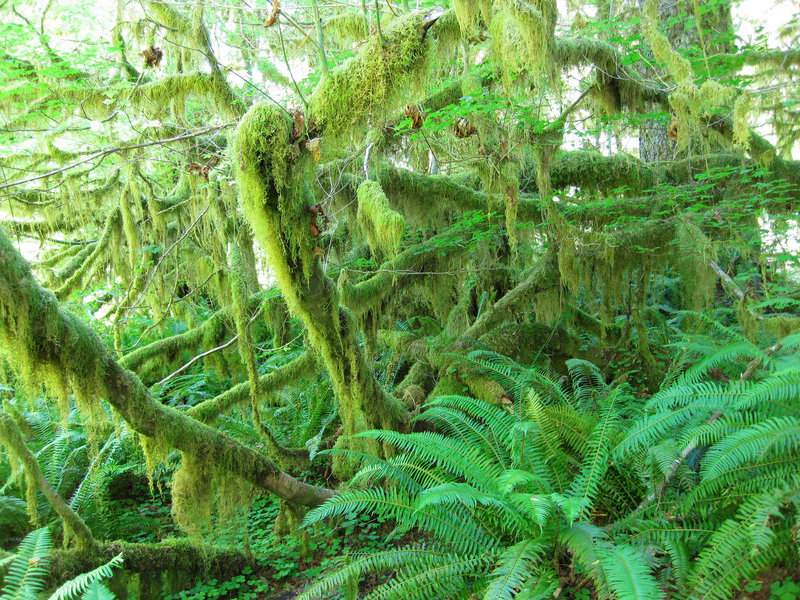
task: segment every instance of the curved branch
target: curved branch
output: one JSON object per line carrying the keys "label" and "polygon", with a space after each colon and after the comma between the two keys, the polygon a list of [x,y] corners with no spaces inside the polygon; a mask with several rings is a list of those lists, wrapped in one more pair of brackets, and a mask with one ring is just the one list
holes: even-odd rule
{"label": "curved branch", "polygon": [[93,535],[86,524],[81,518],[61,497],[49,483],[42,473],[35,455],[28,448],[16,422],[10,415],[0,410],[0,442],[5,442],[11,453],[22,462],[27,477],[31,479],[63,521],[66,529],[74,534],[82,547],[91,548],[96,545]]}
{"label": "curved branch", "polygon": [[274,463],[245,445],[173,408],[165,406],[154,400],[136,375],[120,366],[92,329],[79,318],[61,308],[52,293],[43,289],[35,280],[28,265],[0,228],[0,339],[14,363],[20,366],[24,377],[30,381],[60,385],[62,389],[71,390],[84,402],[90,403],[105,398],[137,433],[157,439],[202,461],[210,461],[247,481],[290,502],[314,507],[335,493],[331,490],[306,484],[281,471]]}

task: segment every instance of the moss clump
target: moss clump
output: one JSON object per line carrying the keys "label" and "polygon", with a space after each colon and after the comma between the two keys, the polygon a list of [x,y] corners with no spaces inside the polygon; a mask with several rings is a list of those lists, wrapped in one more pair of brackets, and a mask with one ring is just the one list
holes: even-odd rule
{"label": "moss clump", "polygon": [[360,124],[382,119],[410,101],[409,87],[421,86],[425,74],[428,52],[423,24],[424,13],[411,13],[394,20],[383,32],[386,45],[373,35],[362,47],[357,55],[329,73],[316,88],[310,102],[310,113],[328,134],[340,134]]}
{"label": "moss clump", "polygon": [[304,181],[304,169],[310,162],[295,153],[291,138],[292,121],[287,112],[273,105],[262,104],[253,107],[240,122],[234,150],[242,206],[249,219],[257,238],[263,243],[268,240],[266,249],[272,259],[287,254],[291,266],[283,261],[273,260],[278,281],[292,282],[292,269],[299,265],[307,279],[313,269],[315,240],[309,232],[310,214],[308,208],[311,203]]}
{"label": "moss clump", "polygon": [[359,12],[349,10],[340,14],[333,16],[324,23],[324,32],[332,34],[333,38],[341,44],[357,42],[361,40],[368,35],[369,29],[369,25],[364,14]]}
{"label": "moss clump", "polygon": [[377,182],[369,180],[363,182],[357,189],[358,205],[357,220],[367,239],[369,245],[373,252],[379,251],[385,255],[395,257],[400,247],[405,228],[405,218],[390,207],[389,202],[380,186]]}
{"label": "moss clump", "polygon": [[477,37],[484,25],[491,22],[492,12],[492,0],[454,0],[453,4],[456,18],[461,28],[462,34],[467,38],[471,39]]}
{"label": "moss clump", "polygon": [[553,0],[535,0],[531,2],[516,0],[503,0],[495,3],[496,11],[490,24],[490,31],[496,56],[501,66],[505,83],[509,84],[514,74],[525,71],[532,72],[535,76],[553,74],[553,85],[555,81],[555,76],[553,56],[555,44],[555,27],[558,14],[556,4]]}

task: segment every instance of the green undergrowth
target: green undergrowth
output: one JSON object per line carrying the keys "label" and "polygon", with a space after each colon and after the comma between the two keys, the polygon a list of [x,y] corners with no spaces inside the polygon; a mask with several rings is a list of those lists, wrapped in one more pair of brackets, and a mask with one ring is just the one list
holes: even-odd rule
{"label": "green undergrowth", "polygon": [[[252,501],[247,520],[247,546],[253,557],[253,566],[245,568],[241,573],[225,581],[215,579],[203,580],[193,587],[176,594],[165,596],[165,600],[219,600],[251,599],[275,594],[284,589],[302,589],[336,565],[337,557],[354,552],[377,552],[398,541],[399,537],[392,534],[392,523],[384,519],[369,519],[355,515],[333,520],[301,533],[289,534],[275,526],[282,522],[284,517],[280,503],[274,497],[258,496]],[[238,543],[245,544],[244,539],[240,538]],[[235,536],[243,535],[240,530]]]}

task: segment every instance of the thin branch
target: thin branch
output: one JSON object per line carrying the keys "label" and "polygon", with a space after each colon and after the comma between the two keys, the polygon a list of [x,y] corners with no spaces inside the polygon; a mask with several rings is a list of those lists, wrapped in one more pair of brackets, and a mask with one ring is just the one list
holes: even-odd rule
{"label": "thin branch", "polygon": [[157,383],[156,385],[162,385],[181,373],[187,369],[192,365],[201,359],[231,346],[238,338],[238,333],[226,343],[225,343],[200,354],[194,357],[178,369]]}
{"label": "thin branch", "polygon": [[99,158],[103,158],[111,154],[117,153],[121,154],[128,151],[149,147],[157,145],[162,145],[177,141],[193,138],[215,130],[219,130],[237,125],[239,122],[232,122],[212,127],[207,127],[192,133],[184,134],[168,138],[126,146],[115,147],[106,149],[96,152],[81,160],[71,164],[50,171],[46,173],[15,182],[0,185],[0,190],[6,189],[46,178],[72,169],[91,161]]}

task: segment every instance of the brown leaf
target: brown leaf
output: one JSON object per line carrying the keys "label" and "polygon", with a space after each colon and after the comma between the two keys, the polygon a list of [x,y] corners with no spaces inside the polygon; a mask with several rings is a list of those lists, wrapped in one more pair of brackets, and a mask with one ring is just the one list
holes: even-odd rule
{"label": "brown leaf", "polygon": [[424,120],[427,115],[428,114],[423,111],[416,105],[408,104],[404,109],[404,113],[406,117],[411,119],[412,123],[412,130],[420,129],[424,123]]}
{"label": "brown leaf", "polygon": [[678,136],[678,131],[679,121],[673,116],[668,127],[668,138],[673,141],[676,141]]}
{"label": "brown leaf", "polygon": [[196,162],[187,164],[187,170],[191,173],[203,177],[205,181],[209,181],[209,177],[210,165],[203,165]]}
{"label": "brown leaf", "polygon": [[304,134],[305,130],[305,125],[303,113],[300,109],[296,109],[293,113],[293,118],[294,120],[292,134],[292,142],[296,141],[302,138]]}
{"label": "brown leaf", "polygon": [[145,59],[145,68],[158,67],[163,57],[163,51],[159,48],[152,45],[139,54]]}
{"label": "brown leaf", "polygon": [[455,137],[463,139],[469,137],[477,132],[477,130],[467,119],[463,117],[458,117],[454,123],[453,130]]}

